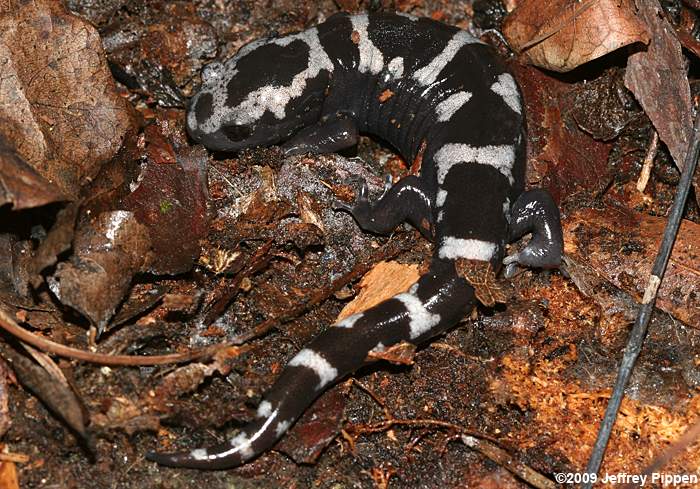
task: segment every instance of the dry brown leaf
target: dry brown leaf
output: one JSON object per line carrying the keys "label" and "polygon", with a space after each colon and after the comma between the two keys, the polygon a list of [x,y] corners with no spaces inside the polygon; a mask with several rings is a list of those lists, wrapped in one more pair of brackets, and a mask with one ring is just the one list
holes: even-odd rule
{"label": "dry brown leaf", "polygon": [[504,283],[498,281],[494,271],[490,262],[458,258],[455,262],[455,266],[458,275],[466,280],[474,289],[476,299],[482,304],[487,307],[494,307],[496,303],[504,304],[508,302],[508,290]]}
{"label": "dry brown leaf", "polygon": [[[137,220],[147,228],[154,254],[148,268],[149,272],[160,274],[171,274],[182,273],[190,270],[200,253],[199,240],[205,236],[209,226],[207,210],[207,152],[201,147],[179,148],[172,154],[177,163],[158,163],[151,157],[144,163],[138,186],[122,200],[120,207],[133,212]],[[150,126],[152,130],[147,130],[147,140],[150,144],[158,141],[161,148],[171,151],[170,140],[161,134],[157,128]]]}
{"label": "dry brown leaf", "polygon": [[207,363],[192,363],[178,368],[165,376],[155,390],[155,396],[148,396],[144,398],[144,403],[157,407],[158,411],[167,412],[172,410],[174,406],[172,400],[196,390],[201,383],[216,373],[225,376],[230,373],[233,363],[243,352],[247,351],[246,347],[228,347],[217,352],[212,361]]}
{"label": "dry brown leaf", "polygon": [[47,374],[57,382],[62,384],[66,387],[69,387],[69,383],[63,372],[49,355],[32,347],[28,344],[22,342],[22,346],[27,353],[42,367]]}
{"label": "dry brown leaf", "polygon": [[382,350],[372,349],[367,355],[366,361],[374,361],[383,360],[396,365],[413,365],[415,355],[416,345],[403,341]]}
{"label": "dry brown leaf", "polygon": [[0,132],[0,206],[10,203],[15,210],[36,207],[65,199],[65,197],[57,187],[50,183],[38,173],[20,157],[15,152],[7,143]]}
{"label": "dry brown leaf", "polygon": [[675,34],[674,29],[663,16],[658,0],[635,0],[639,10],[639,16],[646,24],[652,35],[652,39],[647,50],[636,53],[629,57],[625,77],[625,84],[633,93],[654,125],[662,141],[666,144],[678,167],[682,169],[692,131],[691,103],[690,90],[685,63],[680,44]]}
{"label": "dry brown leaf", "polygon": [[340,431],[345,415],[345,408],[348,398],[347,393],[348,387],[344,385],[327,392],[304,413],[300,419],[275,448],[290,456],[295,462],[309,464],[315,462],[324,450],[336,437]]}
{"label": "dry brown leaf", "polygon": [[521,3],[518,7],[506,20],[503,27],[503,33],[515,51],[521,53],[523,58],[530,63],[543,68],[559,72],[567,72],[587,62],[602,56],[622,47],[637,42],[647,43],[649,36],[643,24],[635,15],[632,0],[589,0],[582,2],[567,0],[529,0]]}
{"label": "dry brown leaf", "polygon": [[130,435],[143,431],[157,431],[159,427],[159,422],[158,417],[154,414],[150,414],[143,406],[124,396],[116,396],[104,404],[105,408],[104,411],[97,411],[92,413],[90,423],[91,427],[103,430],[111,430],[120,429]]}
{"label": "dry brown leaf", "polygon": [[84,179],[94,177],[102,163],[114,155],[131,123],[126,101],[118,96],[104,56],[100,37],[92,26],[80,19],[67,13],[60,2],[48,0],[38,0],[22,3],[21,8],[0,9],[0,116],[2,131],[6,138],[14,143],[17,154],[45,178],[63,191],[67,196],[75,197]]}
{"label": "dry brown leaf", "polygon": [[397,294],[404,292],[419,279],[418,265],[408,265],[395,262],[389,262],[381,261],[363,277],[359,284],[361,291],[356,298],[344,307],[337,319],[339,321],[353,314],[364,311]]}
{"label": "dry brown leaf", "polygon": [[611,177],[607,162],[612,145],[607,142],[595,140],[578,128],[573,117],[577,102],[578,85],[563,82],[532,66],[515,64],[516,77],[520,82],[526,106],[527,123],[529,135],[528,142],[528,169],[527,180],[531,185],[545,186],[557,202],[565,200],[569,196],[582,190],[594,193],[600,193]]}
{"label": "dry brown leaf", "polygon": [[44,279],[40,272],[49,267],[54,265],[58,260],[58,256],[67,251],[71,248],[75,229],[75,224],[80,207],[77,201],[69,204],[57,213],[55,222],[47,234],[46,238],[42,240],[34,252],[29,263],[27,272],[30,280],[35,288],[39,288]]}
{"label": "dry brown leaf", "polygon": [[147,227],[140,223],[132,212],[120,210],[102,213],[84,224],[77,232],[73,244],[74,253],[68,261],[59,263],[53,276],[48,279],[49,285],[55,296],[64,304],[72,307],[88,318],[101,334],[126,294],[135,274],[146,269],[152,259],[150,234]]}
{"label": "dry brown leaf", "polygon": [[0,346],[0,353],[12,368],[19,382],[39,399],[59,418],[69,427],[74,434],[78,435],[85,441],[88,437],[86,412],[81,399],[72,388],[59,381],[49,372],[10,346]]}

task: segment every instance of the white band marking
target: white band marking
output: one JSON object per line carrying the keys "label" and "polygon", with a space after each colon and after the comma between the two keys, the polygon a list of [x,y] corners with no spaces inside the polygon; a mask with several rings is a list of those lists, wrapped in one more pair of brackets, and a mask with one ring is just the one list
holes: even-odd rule
{"label": "white band marking", "polygon": [[[213,96],[212,115],[203,123],[198,125],[193,111],[190,112],[190,125],[197,127],[205,133],[212,133],[229,124],[248,125],[260,119],[266,111],[270,111],[277,119],[283,119],[286,114],[286,108],[291,100],[300,96],[305,91],[308,80],[317,76],[321,70],[333,71],[334,66],[320,42],[316,27],[299,33],[275,39],[262,39],[245,46],[224,66],[220,78],[215,85],[206,91]],[[264,45],[275,44],[284,47],[297,40],[306,43],[309,49],[306,68],[294,76],[290,84],[286,86],[272,85],[265,85],[249,93],[245,99],[236,107],[227,106],[228,92],[226,85],[239,73],[236,66],[239,60]]]}
{"label": "white band marking", "polygon": [[496,243],[474,239],[462,239],[451,237],[445,237],[442,242],[439,252],[439,257],[445,259],[452,259],[461,258],[484,261],[490,260],[493,256],[496,250]]}
{"label": "white band marking", "polygon": [[397,79],[403,77],[404,68],[403,57],[395,57],[389,62],[388,67],[389,74],[391,75],[391,79]]}
{"label": "white band marking", "polygon": [[281,421],[277,424],[275,432],[278,438],[282,436],[287,430],[291,424],[291,422],[287,420],[283,421]]}
{"label": "white band marking", "polygon": [[318,376],[320,381],[316,388],[318,391],[324,387],[329,383],[337,378],[338,372],[327,360],[318,353],[310,349],[304,348],[298,354],[289,361],[288,366],[303,366],[312,369]]}
{"label": "white band marking", "polygon": [[243,431],[230,440],[230,444],[234,450],[239,452],[242,459],[246,460],[252,457],[255,453],[252,447],[252,441]]}
{"label": "white band marking", "polygon": [[467,102],[471,99],[472,95],[470,92],[463,91],[459,91],[446,98],[437,105],[435,110],[438,117],[438,122],[444,122],[449,121],[454,114]]}
{"label": "white band marking", "polygon": [[511,185],[515,182],[511,171],[515,161],[515,152],[514,147],[510,145],[474,147],[466,144],[454,143],[448,143],[438,150],[434,158],[438,165],[437,176],[439,185],[442,185],[450,169],[454,166],[461,163],[474,163],[492,166],[498,170],[507,177]]}
{"label": "white band marking", "polygon": [[361,313],[356,313],[346,318],[335,324],[335,327],[346,328],[350,329],[354,327],[355,323],[364,315]]}
{"label": "white band marking", "polygon": [[436,197],[436,206],[441,208],[444,204],[446,200],[448,192],[446,190],[440,189],[437,194]]}
{"label": "white band marking", "polygon": [[357,32],[358,36],[359,64],[357,68],[361,73],[369,72],[376,75],[384,68],[384,57],[382,53],[374,44],[369,37],[367,29],[368,29],[369,20],[367,14],[359,14],[350,17],[351,24],[354,32]]}
{"label": "white band marking", "polygon": [[395,298],[402,302],[406,308],[408,312],[410,320],[409,326],[410,330],[410,338],[415,339],[428,331],[440,322],[440,315],[431,313],[427,310],[422,301],[414,294],[408,292],[406,293],[398,294]]}
{"label": "white band marking", "polygon": [[442,52],[432,60],[429,64],[414,72],[413,77],[418,83],[424,86],[429,85],[435,82],[440,73],[453,58],[462,47],[467,44],[480,43],[480,41],[465,31],[460,30],[453,36],[447,44]]}
{"label": "white band marking", "polygon": [[190,456],[195,460],[206,460],[208,457],[208,452],[206,448],[197,448],[199,449],[195,449],[190,452]]}
{"label": "white band marking", "polygon": [[503,101],[514,111],[520,115],[522,110],[520,97],[516,83],[511,74],[508,73],[504,73],[498,76],[498,81],[492,84],[490,88],[492,91],[502,97]]}
{"label": "white band marking", "polygon": [[265,418],[269,417],[272,413],[272,406],[270,402],[266,400],[263,400],[259,405],[257,409],[256,416],[256,417],[261,418]]}

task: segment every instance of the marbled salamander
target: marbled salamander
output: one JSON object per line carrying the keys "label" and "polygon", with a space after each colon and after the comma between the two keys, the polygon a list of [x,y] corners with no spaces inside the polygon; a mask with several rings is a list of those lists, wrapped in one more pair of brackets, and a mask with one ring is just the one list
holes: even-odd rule
{"label": "marbled salamander", "polygon": [[[537,190],[522,193],[524,181],[524,124],[522,100],[517,83],[491,48],[463,30],[425,18],[396,14],[336,14],[320,25],[296,34],[253,41],[224,63],[213,63],[204,70],[202,88],[192,99],[187,115],[187,129],[192,138],[212,150],[227,151],[279,143],[287,154],[330,152],[354,145],[360,132],[378,136],[392,145],[409,162],[422,153],[421,173],[403,178],[374,203],[369,203],[366,185],[362,185],[354,205],[346,207],[364,230],[387,234],[406,219],[437,244],[429,271],[409,290],[330,327],[292,358],[257,409],[257,417],[234,437],[219,446],[169,454],[149,453],[148,458],[164,465],[210,469],[229,468],[245,463],[273,445],[325,388],[363,365],[369,351],[388,347],[403,340],[418,344],[454,325],[474,304],[474,290],[459,272],[460,259],[488,263],[498,272],[502,263],[551,268],[560,265],[562,241],[558,210],[547,193]],[[530,232],[532,239],[524,250],[503,260],[504,245]]]}

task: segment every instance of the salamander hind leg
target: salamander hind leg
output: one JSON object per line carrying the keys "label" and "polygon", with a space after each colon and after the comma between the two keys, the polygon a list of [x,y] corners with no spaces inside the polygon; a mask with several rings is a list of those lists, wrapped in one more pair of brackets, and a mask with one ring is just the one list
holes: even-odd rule
{"label": "salamander hind leg", "polygon": [[340,203],[338,207],[351,213],[362,229],[379,234],[388,234],[403,222],[408,221],[430,240],[434,235],[431,201],[422,182],[418,177],[412,175],[402,179],[395,185],[386,189],[383,195],[374,203],[370,202],[367,184],[363,181],[354,204],[350,206]]}
{"label": "salamander hind leg", "polygon": [[563,238],[560,220],[560,213],[550,194],[541,189],[534,189],[522,193],[513,205],[511,211],[511,218],[509,228],[509,242],[514,241],[532,232],[532,238],[526,247],[521,251],[505,258],[503,262],[506,267],[506,276],[513,276],[517,265],[535,268],[558,268],[561,264],[563,249]]}

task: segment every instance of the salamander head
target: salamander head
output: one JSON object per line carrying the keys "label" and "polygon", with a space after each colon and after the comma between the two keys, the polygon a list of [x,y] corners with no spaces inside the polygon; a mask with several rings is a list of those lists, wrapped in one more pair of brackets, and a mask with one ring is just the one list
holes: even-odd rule
{"label": "salamander head", "polygon": [[323,98],[334,66],[320,44],[316,28],[300,33],[278,38],[258,40],[245,46],[232,58],[224,63],[215,62],[207,66],[202,73],[202,85],[198,93],[191,99],[187,113],[187,130],[192,138],[212,150],[225,151],[236,151],[249,147],[274,144],[286,139],[301,128],[319,120]]}

